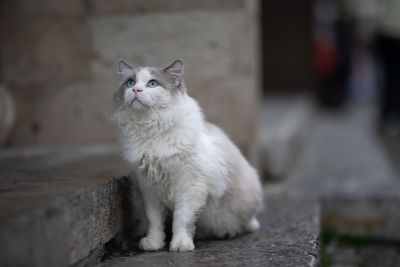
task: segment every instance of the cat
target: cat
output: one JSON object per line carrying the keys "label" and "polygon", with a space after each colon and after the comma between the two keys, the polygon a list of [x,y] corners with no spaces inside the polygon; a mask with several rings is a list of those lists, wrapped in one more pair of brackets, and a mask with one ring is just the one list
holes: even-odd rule
{"label": "cat", "polygon": [[262,186],[257,172],[247,161],[238,149],[218,127],[206,121],[198,103],[188,95],[183,77],[184,72],[182,60],[177,60],[165,68],[142,67],[134,68],[123,60],[119,60],[119,72],[122,76],[123,81],[113,98],[112,120],[118,125],[123,158],[129,163],[136,175],[139,187],[143,197],[145,211],[148,222],[147,235],[140,240],[139,245],[140,250],[159,250],[165,246],[164,224],[167,213],[172,213],[172,239],[169,247],[169,251],[192,251],[194,247],[193,238],[223,238],[257,230],[260,225],[256,217],[262,206]]}

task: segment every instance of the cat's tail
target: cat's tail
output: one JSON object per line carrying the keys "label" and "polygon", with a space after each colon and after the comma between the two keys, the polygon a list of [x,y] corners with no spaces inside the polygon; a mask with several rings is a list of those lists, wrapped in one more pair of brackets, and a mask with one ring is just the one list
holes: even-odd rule
{"label": "cat's tail", "polygon": [[249,232],[253,232],[259,229],[260,228],[260,224],[256,217],[254,215],[248,222],[246,225],[245,229]]}

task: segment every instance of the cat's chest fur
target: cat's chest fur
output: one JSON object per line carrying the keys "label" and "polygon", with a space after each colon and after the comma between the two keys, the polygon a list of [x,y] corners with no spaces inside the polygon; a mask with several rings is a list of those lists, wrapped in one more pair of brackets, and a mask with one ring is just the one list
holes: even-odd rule
{"label": "cat's chest fur", "polygon": [[160,116],[153,116],[140,120],[133,118],[128,120],[122,125],[121,138],[121,142],[124,156],[129,162],[140,165],[147,164],[154,164],[158,165],[161,161],[166,163],[176,158],[183,160],[195,152],[201,130],[199,125],[201,121],[192,120],[189,124],[188,119],[184,121],[174,118],[170,118],[169,114],[164,114]]}
{"label": "cat's chest fur", "polygon": [[201,127],[202,122],[201,117],[194,112],[187,111],[186,113],[177,114],[178,111],[170,111],[163,114],[153,114],[153,116],[142,118],[128,118],[121,123],[121,142],[124,158],[134,166],[139,179],[159,197],[161,201],[169,206],[173,203],[177,192],[182,186],[184,173],[192,163],[198,152],[198,146],[202,130]]}

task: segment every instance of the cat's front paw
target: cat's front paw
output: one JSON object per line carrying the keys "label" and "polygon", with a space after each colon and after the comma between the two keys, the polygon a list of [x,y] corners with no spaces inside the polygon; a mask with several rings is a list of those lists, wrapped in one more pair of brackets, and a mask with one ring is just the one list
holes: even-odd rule
{"label": "cat's front paw", "polygon": [[194,250],[194,246],[193,239],[188,236],[184,235],[182,235],[175,238],[175,236],[172,240],[170,244],[170,251],[180,252],[187,251],[192,251]]}
{"label": "cat's front paw", "polygon": [[165,244],[163,240],[156,238],[147,237],[143,237],[140,241],[139,244],[139,248],[142,250],[149,251],[153,251],[161,249],[165,246]]}

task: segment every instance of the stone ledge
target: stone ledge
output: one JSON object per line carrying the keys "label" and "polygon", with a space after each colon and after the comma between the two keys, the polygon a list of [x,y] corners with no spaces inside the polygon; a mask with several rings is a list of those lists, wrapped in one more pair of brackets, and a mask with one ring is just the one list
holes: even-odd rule
{"label": "stone ledge", "polygon": [[[123,200],[122,196],[124,192],[119,180],[113,178],[126,174],[128,170],[120,158],[116,149],[105,147],[86,148],[61,150],[49,150],[45,149],[4,151],[0,154],[0,212],[0,266],[94,266],[104,254],[103,246],[121,230]],[[129,266],[133,264],[144,265],[184,265],[191,264],[203,266],[227,264],[232,265],[249,264],[267,266],[285,265],[308,266],[317,266],[319,262],[318,239],[319,233],[320,205],[317,201],[305,198],[295,199],[268,197],[266,201],[266,208],[260,216],[262,227],[257,233],[246,235],[230,240],[212,240],[196,242],[197,248],[193,253],[171,253],[164,251],[153,253],[136,253],[133,257],[112,259],[100,264],[100,266]]]}
{"label": "stone ledge", "polygon": [[120,229],[121,223],[121,196],[118,181],[112,177],[120,177],[127,172],[127,168],[120,158],[116,149],[108,147],[93,147],[89,148],[58,150],[35,149],[31,150],[5,151],[0,154],[0,261],[0,266],[66,266],[76,264],[83,260],[92,252],[98,249],[115,236]]}
{"label": "stone ledge", "polygon": [[108,260],[96,266],[99,267],[112,266],[116,267],[131,266],[243,266],[319,266],[319,256],[320,208],[318,201],[305,198],[300,199],[276,198],[268,197],[265,202],[266,207],[259,217],[261,224],[261,229],[256,233],[245,235],[229,240],[211,240],[195,242],[196,248],[194,252],[177,253],[169,252],[165,249],[158,252],[145,252],[133,251],[131,257],[119,257]]}

